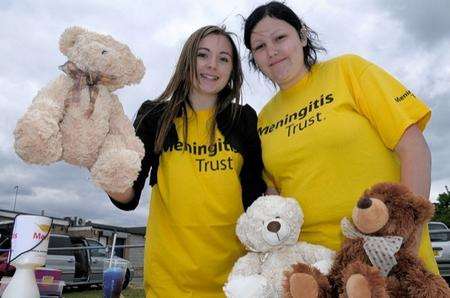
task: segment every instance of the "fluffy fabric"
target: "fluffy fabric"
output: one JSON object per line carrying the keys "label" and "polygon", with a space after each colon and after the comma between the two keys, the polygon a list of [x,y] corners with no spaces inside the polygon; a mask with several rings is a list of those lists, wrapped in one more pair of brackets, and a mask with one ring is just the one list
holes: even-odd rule
{"label": "fluffy fabric", "polygon": [[[450,297],[450,290],[444,279],[426,270],[423,264],[418,258],[413,250],[417,243],[415,235],[418,229],[432,217],[434,208],[432,204],[426,199],[415,195],[402,185],[389,183],[382,183],[374,186],[364,194],[353,211],[353,221],[355,228],[360,230],[361,222],[365,221],[364,225],[367,229],[367,218],[371,218],[371,209],[375,208],[374,212],[379,213],[378,204],[371,204],[367,200],[378,200],[387,207],[388,219],[385,225],[373,232],[370,236],[384,237],[389,236],[399,236],[404,239],[399,251],[394,254],[397,264],[393,266],[386,277],[381,274],[380,270],[371,264],[364,247],[364,240],[360,238],[353,239],[347,238],[337,256],[329,277],[336,290],[342,297],[353,297],[360,296],[362,292],[370,292],[372,297]],[[375,219],[372,224],[377,225]]]}
{"label": "fluffy fabric", "polygon": [[31,105],[17,124],[14,132],[16,153],[27,163],[47,165],[60,160],[90,169],[93,182],[108,192],[122,192],[132,185],[140,169],[140,162],[144,155],[144,148],[142,142],[136,136],[130,120],[125,116],[121,103],[113,91],[124,86],[139,83],[145,71],[142,61],[134,56],[128,47],[108,36],[88,31],[79,27],[73,27],[66,30],[60,38],[60,50],[68,58],[68,62],[61,69],[66,72],[38,92]]}
{"label": "fluffy fabric", "polygon": [[[292,265],[299,263],[320,267],[323,274],[327,274],[332,264],[335,253],[331,250],[321,246],[298,241],[301,227],[303,223],[303,212],[295,199],[285,198],[278,196],[264,196],[257,199],[238,220],[236,232],[239,239],[249,251],[246,255],[240,258],[235,264],[224,288],[227,297],[283,297],[283,284],[285,277],[285,271],[291,270]],[[253,295],[241,296],[241,292],[258,293],[261,289],[262,280],[266,280],[269,286],[265,287],[265,296]],[[242,285],[243,280],[250,281]],[[256,279],[260,282],[250,282]]]}

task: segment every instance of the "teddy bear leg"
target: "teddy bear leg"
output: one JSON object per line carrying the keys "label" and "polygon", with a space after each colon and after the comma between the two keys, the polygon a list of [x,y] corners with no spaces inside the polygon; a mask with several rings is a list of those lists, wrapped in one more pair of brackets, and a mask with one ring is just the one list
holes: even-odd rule
{"label": "teddy bear leg", "polygon": [[45,111],[34,109],[30,109],[18,122],[14,131],[14,135],[15,139],[14,146],[16,153],[27,163],[47,165],[60,160],[62,156],[62,136],[59,125],[58,119],[51,114]]}
{"label": "teddy bear leg", "polygon": [[305,264],[300,263],[293,266],[291,271],[286,273],[283,287],[284,289],[285,297],[294,298],[322,298],[329,297],[331,288],[327,278],[316,268]]}
{"label": "teddy bear leg", "polygon": [[389,297],[386,290],[385,279],[382,277],[377,268],[370,266],[359,261],[357,261],[350,264],[344,269],[343,274],[344,293],[343,297],[356,298],[385,298]]}
{"label": "teddy bear leg", "polygon": [[134,181],[135,181],[141,168],[141,159],[138,153],[132,150],[126,149],[119,136],[113,136],[109,135],[105,141],[101,149],[97,160],[90,169],[93,182],[101,188],[110,193],[122,193],[132,186]]}
{"label": "teddy bear leg", "polygon": [[396,266],[397,274],[403,277],[398,279],[400,286],[408,297],[450,297],[450,288],[446,281],[441,277],[427,270],[421,261],[414,257],[408,254],[402,254],[398,259],[398,265]]}

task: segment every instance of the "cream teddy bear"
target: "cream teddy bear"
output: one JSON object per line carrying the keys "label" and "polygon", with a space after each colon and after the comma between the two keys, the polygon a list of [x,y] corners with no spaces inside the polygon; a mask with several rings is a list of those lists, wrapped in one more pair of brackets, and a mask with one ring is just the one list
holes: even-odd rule
{"label": "cream teddy bear", "polygon": [[127,85],[140,83],[145,71],[142,61],[133,55],[128,47],[109,36],[91,32],[79,27],[70,27],[61,35],[59,43],[60,51],[68,58],[68,62],[59,68],[65,73],[39,91],[26,112],[18,122],[14,132],[16,153],[27,163],[47,165],[62,160],[74,165],[85,167],[90,170],[93,182],[108,192],[122,192],[132,185],[138,174],[144,154],[144,146],[136,135],[130,120],[126,117],[118,97],[112,92]]}
{"label": "cream teddy bear", "polygon": [[283,297],[284,293],[283,286],[286,272],[292,270],[292,266],[299,263],[313,266],[323,274],[328,274],[335,256],[335,252],[325,247],[304,242],[298,240],[303,222],[303,213],[296,199],[273,196],[263,196],[257,199],[238,220],[236,230],[237,236],[249,252],[244,256],[238,259],[233,268],[224,287],[224,291],[227,297],[251,298],[262,297]]}

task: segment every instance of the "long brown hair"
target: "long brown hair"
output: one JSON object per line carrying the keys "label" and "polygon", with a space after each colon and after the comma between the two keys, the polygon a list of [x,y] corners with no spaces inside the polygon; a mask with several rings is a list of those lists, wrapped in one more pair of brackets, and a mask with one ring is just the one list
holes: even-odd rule
{"label": "long brown hair", "polygon": [[[187,108],[193,108],[189,100],[189,94],[194,81],[197,77],[196,62],[198,49],[200,41],[205,37],[211,34],[222,35],[228,39],[232,48],[232,69],[229,81],[225,87],[218,93],[218,97],[214,109],[214,120],[211,126],[210,137],[212,143],[215,137],[216,121],[216,116],[231,103],[241,103],[241,88],[243,81],[243,76],[239,54],[236,46],[232,38],[234,34],[227,31],[225,27],[211,26],[206,26],[199,29],[192,34],[185,43],[183,47],[174,72],[166,88],[160,96],[154,102],[167,104],[158,123],[158,130],[155,142],[155,153],[161,153],[163,149],[165,140],[168,134],[174,119],[180,115],[183,117],[184,141],[186,144],[188,131],[187,124]],[[232,119],[229,121],[234,121],[237,111],[237,105],[232,105]]]}

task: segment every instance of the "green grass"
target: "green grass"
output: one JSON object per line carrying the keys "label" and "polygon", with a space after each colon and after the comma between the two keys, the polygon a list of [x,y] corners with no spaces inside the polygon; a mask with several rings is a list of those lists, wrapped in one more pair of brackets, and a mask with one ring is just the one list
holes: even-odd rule
{"label": "green grass", "polygon": [[[102,297],[102,290],[94,289],[90,290],[86,290],[82,291],[78,290],[72,290],[66,291],[63,293],[63,297],[66,298],[95,298]],[[128,288],[121,293],[125,297],[141,298],[145,298],[144,290],[142,289]]]}

